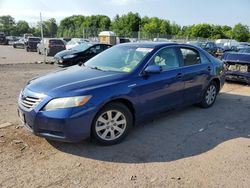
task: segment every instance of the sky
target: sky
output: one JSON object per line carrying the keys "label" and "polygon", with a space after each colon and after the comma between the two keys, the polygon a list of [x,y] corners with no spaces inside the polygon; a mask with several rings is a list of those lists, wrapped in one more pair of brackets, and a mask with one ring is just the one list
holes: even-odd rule
{"label": "sky", "polygon": [[122,15],[128,13],[129,11],[138,12],[140,16],[157,17],[169,20],[183,26],[201,23],[206,23],[233,26],[239,22],[244,24],[250,26],[250,0],[0,0],[0,15],[10,15],[15,18],[16,21],[20,20],[24,20],[28,22],[32,25],[39,21],[39,15],[41,11],[44,20],[54,17],[58,22],[65,17],[73,15],[95,15],[99,14],[106,15],[113,19],[116,14]]}

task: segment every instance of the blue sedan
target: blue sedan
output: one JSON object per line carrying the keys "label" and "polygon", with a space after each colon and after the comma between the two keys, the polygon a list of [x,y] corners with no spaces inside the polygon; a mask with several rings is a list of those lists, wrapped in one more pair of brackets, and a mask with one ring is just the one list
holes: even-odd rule
{"label": "blue sedan", "polygon": [[18,102],[18,109],[19,117],[27,128],[36,135],[50,139],[61,141],[75,142],[80,141],[90,136],[96,139],[99,143],[108,145],[117,143],[124,139],[131,127],[145,118],[152,117],[161,112],[183,106],[194,104],[199,104],[205,108],[211,107],[214,103],[217,95],[224,83],[224,74],[223,63],[200,48],[187,44],[165,43],[128,43],[115,46],[94,57],[81,66],[78,65],[39,77],[29,81],[25,88],[21,91]]}

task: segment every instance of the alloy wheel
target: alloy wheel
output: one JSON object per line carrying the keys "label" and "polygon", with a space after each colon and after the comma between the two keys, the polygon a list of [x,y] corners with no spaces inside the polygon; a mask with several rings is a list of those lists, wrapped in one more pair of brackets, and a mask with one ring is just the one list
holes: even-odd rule
{"label": "alloy wheel", "polygon": [[207,105],[211,105],[214,101],[215,100],[217,91],[216,92],[216,88],[212,83],[212,86],[211,84],[207,90],[205,98],[206,100]]}
{"label": "alloy wheel", "polygon": [[108,110],[101,114],[97,119],[95,125],[95,129],[96,133],[102,140],[109,141],[115,140],[121,136],[122,136],[126,129],[127,125],[127,121],[125,115],[121,112],[117,110]]}

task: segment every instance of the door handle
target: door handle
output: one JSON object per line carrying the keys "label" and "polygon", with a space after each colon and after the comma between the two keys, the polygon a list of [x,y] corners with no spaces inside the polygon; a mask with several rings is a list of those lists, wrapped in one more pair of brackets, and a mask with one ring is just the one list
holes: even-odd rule
{"label": "door handle", "polygon": [[211,71],[212,69],[209,65],[207,68],[208,71]]}
{"label": "door handle", "polygon": [[182,77],[182,73],[178,73],[176,76],[177,79],[181,79]]}

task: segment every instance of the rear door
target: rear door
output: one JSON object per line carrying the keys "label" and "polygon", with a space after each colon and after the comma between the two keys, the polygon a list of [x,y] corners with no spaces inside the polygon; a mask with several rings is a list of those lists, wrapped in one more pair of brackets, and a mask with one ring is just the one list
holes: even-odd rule
{"label": "rear door", "polygon": [[180,47],[181,61],[182,59],[183,69],[184,93],[184,102],[188,104],[192,104],[199,101],[199,100],[203,93],[203,91],[210,78],[210,72],[212,71],[212,67],[211,63],[208,58],[197,50],[193,48],[189,47]]}

